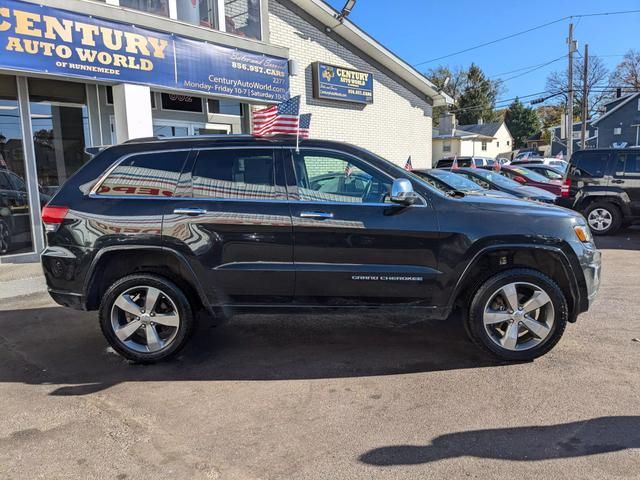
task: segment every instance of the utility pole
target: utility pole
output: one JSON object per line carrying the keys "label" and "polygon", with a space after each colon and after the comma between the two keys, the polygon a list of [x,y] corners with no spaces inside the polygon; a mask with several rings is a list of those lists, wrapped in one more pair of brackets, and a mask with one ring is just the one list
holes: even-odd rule
{"label": "utility pole", "polygon": [[589,59],[588,54],[588,44],[585,44],[584,51],[583,85],[582,100],[581,127],[581,148],[582,150],[586,149],[586,129],[588,110],[588,63]]}
{"label": "utility pole", "polygon": [[573,25],[572,21],[569,25],[569,35],[567,40],[568,46],[568,91],[567,114],[567,152],[567,161],[571,158],[573,151],[573,103],[574,99],[573,84],[573,56],[574,50],[573,29]]}

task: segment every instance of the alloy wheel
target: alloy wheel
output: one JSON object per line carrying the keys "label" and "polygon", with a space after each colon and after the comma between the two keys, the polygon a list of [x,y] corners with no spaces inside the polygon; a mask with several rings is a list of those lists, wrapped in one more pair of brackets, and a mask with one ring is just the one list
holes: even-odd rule
{"label": "alloy wheel", "polygon": [[523,282],[514,282],[503,286],[493,293],[484,308],[483,321],[485,329],[490,339],[497,345],[507,350],[514,351],[521,351],[530,349],[538,345],[548,338],[552,331],[555,315],[553,303],[549,295],[541,288],[531,283]]}
{"label": "alloy wheel", "polygon": [[168,347],[176,338],[180,325],[180,316],[175,303],[168,294],[157,288],[149,286],[136,286],[125,291],[116,298],[111,310],[111,326],[116,337],[123,345],[134,351],[142,353],[155,353]]}
{"label": "alloy wheel", "polygon": [[596,208],[590,212],[587,219],[589,227],[596,231],[605,231],[612,225],[613,221],[613,217],[610,211],[603,208]]}

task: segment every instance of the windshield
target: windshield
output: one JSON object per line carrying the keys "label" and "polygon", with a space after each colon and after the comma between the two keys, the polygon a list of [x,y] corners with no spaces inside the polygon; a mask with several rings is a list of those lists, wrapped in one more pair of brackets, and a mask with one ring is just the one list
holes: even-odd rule
{"label": "windshield", "polygon": [[429,181],[429,175],[434,177],[453,189],[461,191],[482,191],[482,188],[472,181],[464,177],[448,171],[440,170],[433,170],[427,174],[420,172],[413,172]]}
{"label": "windshield", "polygon": [[494,172],[485,170],[478,169],[471,172],[474,174],[488,181],[500,186],[507,188],[514,188],[522,186],[517,182]]}
{"label": "windshield", "polygon": [[533,181],[538,182],[542,182],[547,183],[548,179],[542,175],[531,170],[524,168],[520,167],[512,167],[510,170],[515,173],[524,177],[526,177]]}

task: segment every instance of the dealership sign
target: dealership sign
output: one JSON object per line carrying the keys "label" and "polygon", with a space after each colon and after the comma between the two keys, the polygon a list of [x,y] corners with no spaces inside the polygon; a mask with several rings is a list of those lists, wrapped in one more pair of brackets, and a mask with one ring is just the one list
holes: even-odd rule
{"label": "dealership sign", "polygon": [[119,23],[102,20],[62,10],[11,0],[0,0],[0,68],[79,77],[118,82],[134,83],[270,102],[279,102],[289,98],[288,59],[230,48]]}
{"label": "dealership sign", "polygon": [[318,62],[313,63],[313,89],[315,98],[368,104],[373,103],[373,74],[371,73],[351,69]]}

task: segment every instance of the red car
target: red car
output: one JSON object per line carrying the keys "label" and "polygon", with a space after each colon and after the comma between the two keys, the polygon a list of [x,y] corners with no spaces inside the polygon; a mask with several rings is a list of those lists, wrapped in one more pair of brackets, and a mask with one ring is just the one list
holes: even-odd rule
{"label": "red car", "polygon": [[[538,173],[523,167],[507,165],[504,165],[500,167],[499,173],[523,185],[535,187],[551,192],[557,196],[561,195],[562,180],[551,180]],[[478,168],[487,169],[495,169],[495,167],[487,167],[483,166]]]}

